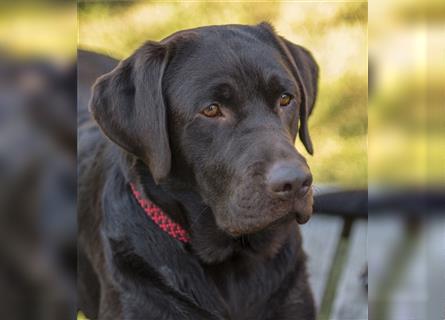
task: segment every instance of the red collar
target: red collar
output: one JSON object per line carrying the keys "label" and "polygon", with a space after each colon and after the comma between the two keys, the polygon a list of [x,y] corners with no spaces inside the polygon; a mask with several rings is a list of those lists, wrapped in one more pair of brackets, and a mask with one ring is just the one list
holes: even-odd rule
{"label": "red collar", "polygon": [[142,194],[137,190],[136,186],[132,183],[130,183],[131,189],[134,196],[139,204],[145,212],[149,218],[159,226],[162,230],[178,240],[185,243],[190,243],[190,238],[187,232],[184,228],[174,221],[165,213],[161,209],[148,199],[143,198]]}

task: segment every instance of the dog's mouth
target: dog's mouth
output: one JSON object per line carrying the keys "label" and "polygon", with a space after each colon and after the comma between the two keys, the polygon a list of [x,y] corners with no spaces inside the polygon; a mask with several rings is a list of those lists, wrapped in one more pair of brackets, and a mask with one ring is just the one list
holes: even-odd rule
{"label": "dog's mouth", "polygon": [[247,235],[251,235],[268,229],[275,228],[281,225],[287,224],[291,222],[295,219],[295,213],[289,213],[275,220],[263,224],[259,223],[254,224],[247,226],[241,226],[230,227],[225,230],[224,231],[233,237],[238,237]]}
{"label": "dog's mouth", "polygon": [[230,235],[236,237],[252,234],[279,225],[289,223],[294,220],[299,224],[305,224],[310,218],[312,214],[312,208],[313,202],[312,189],[302,198],[296,198],[288,200],[282,200],[279,202],[269,202],[259,201],[257,205],[251,206],[241,206],[237,203],[229,203],[228,207],[222,215],[216,212],[216,221],[219,228]]}
{"label": "dog's mouth", "polygon": [[308,192],[304,197],[304,198],[300,200],[296,200],[294,203],[294,210],[295,220],[300,224],[304,224],[308,222],[312,215],[313,207],[313,194],[312,187]]}

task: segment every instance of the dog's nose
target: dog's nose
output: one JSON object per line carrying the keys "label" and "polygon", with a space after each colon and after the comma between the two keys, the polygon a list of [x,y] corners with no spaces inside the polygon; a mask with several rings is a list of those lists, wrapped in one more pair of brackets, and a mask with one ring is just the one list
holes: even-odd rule
{"label": "dog's nose", "polygon": [[312,183],[312,176],[307,166],[288,162],[278,162],[270,168],[266,176],[266,182],[269,192],[277,196],[284,197],[295,195],[302,197],[309,191]]}

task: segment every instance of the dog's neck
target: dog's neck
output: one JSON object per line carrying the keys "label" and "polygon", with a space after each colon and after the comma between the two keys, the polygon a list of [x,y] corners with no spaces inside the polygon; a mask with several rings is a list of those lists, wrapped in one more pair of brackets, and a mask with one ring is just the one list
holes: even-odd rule
{"label": "dog's neck", "polygon": [[198,256],[200,260],[206,264],[213,264],[222,263],[233,258],[246,257],[257,258],[269,258],[277,254],[292,232],[296,224],[293,218],[288,217],[268,228],[257,233],[234,238],[217,227],[211,208],[204,203],[198,193],[194,191],[192,187],[171,179],[162,184],[156,185],[148,169],[142,162],[132,158],[127,158],[123,167],[125,176],[128,182],[134,183],[143,194],[161,208],[172,219],[183,227],[191,236],[191,252]]}

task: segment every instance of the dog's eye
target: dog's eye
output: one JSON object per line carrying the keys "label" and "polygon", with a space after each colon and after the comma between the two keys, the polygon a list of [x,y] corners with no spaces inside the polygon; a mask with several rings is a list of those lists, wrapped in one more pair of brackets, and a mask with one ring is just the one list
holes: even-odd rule
{"label": "dog's eye", "polygon": [[288,106],[291,102],[293,98],[290,94],[285,93],[280,96],[280,100],[279,102],[281,107],[283,107]]}
{"label": "dog's eye", "polygon": [[222,113],[218,104],[212,104],[208,106],[203,110],[200,112],[205,116],[211,118],[216,117],[218,117],[222,116]]}

